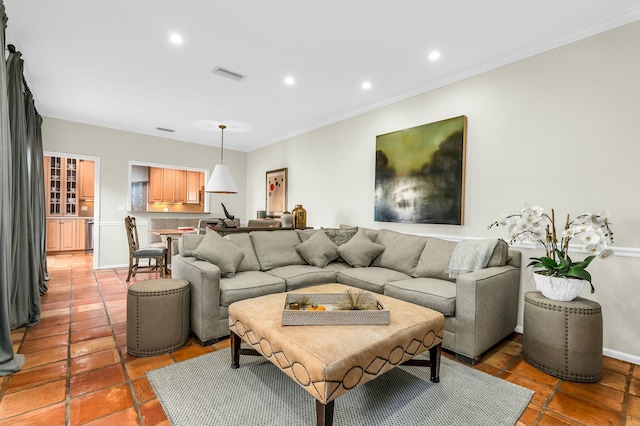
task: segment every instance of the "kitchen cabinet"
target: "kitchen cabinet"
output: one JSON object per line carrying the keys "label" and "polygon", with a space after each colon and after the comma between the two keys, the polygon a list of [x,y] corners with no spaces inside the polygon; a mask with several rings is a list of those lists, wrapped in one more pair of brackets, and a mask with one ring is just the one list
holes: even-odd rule
{"label": "kitchen cabinet", "polygon": [[84,250],[85,246],[85,220],[72,218],[48,218],[46,221],[46,245],[47,251],[57,251]]}
{"label": "kitchen cabinet", "polygon": [[201,190],[204,184],[204,173],[200,172],[177,169],[173,169],[149,167],[149,173],[148,196],[149,203],[177,203],[198,204],[202,204],[202,195]]}
{"label": "kitchen cabinet", "polygon": [[164,169],[163,184],[163,202],[167,202],[170,203],[175,202],[175,181],[176,169]]}
{"label": "kitchen cabinet", "polygon": [[204,174],[201,172],[187,171],[186,176],[186,198],[185,202],[192,204],[200,204],[200,191],[203,184],[204,178]]}
{"label": "kitchen cabinet", "polygon": [[48,216],[76,216],[78,203],[78,160],[76,159],[53,156],[45,156],[43,161],[44,165],[47,212]]}
{"label": "kitchen cabinet", "polygon": [[175,170],[174,181],[174,202],[181,203],[186,203],[186,194],[187,190],[186,183],[186,170]]}
{"label": "kitchen cabinet", "polygon": [[94,185],[95,165],[95,161],[85,160],[79,160],[79,175],[78,173],[79,181],[79,196],[80,200],[89,201],[94,201]]}
{"label": "kitchen cabinet", "polygon": [[149,167],[149,174],[148,197],[150,203],[157,202],[163,202],[164,196],[164,169],[155,167]]}

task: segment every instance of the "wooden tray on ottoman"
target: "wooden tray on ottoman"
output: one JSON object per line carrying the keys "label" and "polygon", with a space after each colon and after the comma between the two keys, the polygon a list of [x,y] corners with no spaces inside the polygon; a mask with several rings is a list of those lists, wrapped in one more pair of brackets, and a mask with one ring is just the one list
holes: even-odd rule
{"label": "wooden tray on ottoman", "polygon": [[[282,325],[296,325],[300,326],[317,325],[325,325],[329,326],[344,325],[388,325],[390,321],[390,316],[389,311],[373,294],[365,293],[366,297],[370,298],[373,303],[377,306],[377,310],[347,310],[331,309],[337,299],[344,297],[344,293],[309,294],[300,293],[287,294],[282,315]],[[319,310],[298,310],[290,309],[289,304],[294,303],[304,296],[308,298],[311,303],[322,305],[328,308],[326,311]]]}

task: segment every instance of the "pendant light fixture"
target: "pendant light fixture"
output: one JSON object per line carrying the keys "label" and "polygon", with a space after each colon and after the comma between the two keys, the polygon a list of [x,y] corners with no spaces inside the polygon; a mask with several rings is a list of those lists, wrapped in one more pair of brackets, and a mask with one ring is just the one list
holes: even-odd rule
{"label": "pendant light fixture", "polygon": [[223,162],[224,138],[224,133],[225,125],[222,124],[218,126],[221,130],[221,158],[220,163],[216,164],[210,178],[205,187],[205,192],[212,193],[219,193],[228,194],[237,193],[237,188],[234,182],[228,166]]}

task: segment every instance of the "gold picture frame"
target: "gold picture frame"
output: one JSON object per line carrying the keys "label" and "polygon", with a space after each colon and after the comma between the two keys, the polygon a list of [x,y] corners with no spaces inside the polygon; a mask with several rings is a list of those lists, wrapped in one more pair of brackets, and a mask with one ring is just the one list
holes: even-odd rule
{"label": "gold picture frame", "polygon": [[265,186],[266,192],[266,218],[280,218],[283,212],[287,210],[288,167],[275,170],[267,171],[266,174]]}

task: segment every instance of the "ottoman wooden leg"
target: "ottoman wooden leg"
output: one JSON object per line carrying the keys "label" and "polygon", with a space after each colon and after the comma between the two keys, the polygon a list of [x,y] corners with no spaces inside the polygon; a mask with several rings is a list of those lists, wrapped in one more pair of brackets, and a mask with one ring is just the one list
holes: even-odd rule
{"label": "ottoman wooden leg", "polygon": [[418,359],[411,359],[403,363],[402,365],[411,366],[415,366],[430,367],[430,380],[435,383],[440,383],[439,375],[441,359],[441,344],[437,344],[439,345],[434,346],[429,349],[430,356],[430,360]]}
{"label": "ottoman wooden leg", "polygon": [[317,423],[316,421],[317,426],[331,426],[333,423],[334,399],[326,404],[324,404],[318,400],[316,400],[316,417]]}
{"label": "ottoman wooden leg", "polygon": [[443,347],[439,344],[429,349],[430,355],[430,359],[431,375],[430,380],[435,383],[439,383],[440,380],[439,377],[441,358],[441,348]]}
{"label": "ottoman wooden leg", "polygon": [[240,353],[241,339],[236,333],[232,332],[230,334],[230,342],[232,359],[231,368],[235,369],[239,368],[239,359]]}

